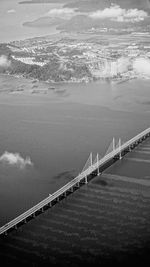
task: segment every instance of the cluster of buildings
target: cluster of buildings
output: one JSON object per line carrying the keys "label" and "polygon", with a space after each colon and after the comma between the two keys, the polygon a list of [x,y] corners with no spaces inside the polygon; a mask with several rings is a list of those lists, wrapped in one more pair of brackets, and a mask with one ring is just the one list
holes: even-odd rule
{"label": "cluster of buildings", "polygon": [[[120,79],[125,77],[132,78],[136,78],[136,71],[134,68],[134,61],[138,58],[145,58],[146,60],[150,60],[150,45],[143,41],[138,42],[138,38],[136,42],[136,36],[132,36],[132,39],[127,41],[120,40],[117,43],[113,42],[112,43],[107,40],[106,44],[102,43],[101,40],[94,42],[93,38],[87,41],[71,40],[72,39],[66,40],[66,39],[53,42],[49,40],[44,39],[42,43],[41,39],[30,43],[21,41],[21,44],[9,45],[12,51],[12,57],[16,60],[18,60],[26,64],[43,66],[51,62],[51,58],[54,57],[60,62],[60,66],[64,66],[66,69],[66,64],[70,63],[70,65],[86,65],[89,69],[93,77],[97,78],[97,79],[101,78]],[[37,60],[37,57],[40,57],[40,60]],[[21,56],[18,55],[20,51]]]}

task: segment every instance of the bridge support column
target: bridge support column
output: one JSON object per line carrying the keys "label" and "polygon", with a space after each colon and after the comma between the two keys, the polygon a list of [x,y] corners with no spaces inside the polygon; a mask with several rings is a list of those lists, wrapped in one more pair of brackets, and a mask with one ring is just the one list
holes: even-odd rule
{"label": "bridge support column", "polygon": [[67,192],[64,192],[64,197],[68,196],[67,195]]}
{"label": "bridge support column", "polygon": [[17,230],[17,225],[16,226],[15,224],[14,229]]}
{"label": "bridge support column", "polygon": [[87,180],[87,176],[85,176],[85,184],[89,183],[88,182]]}
{"label": "bridge support column", "polygon": [[33,213],[33,218],[35,218],[35,213]]}
{"label": "bridge support column", "polygon": [[75,185],[79,188],[80,187],[79,182]]}
{"label": "bridge support column", "polygon": [[130,145],[129,147],[129,152],[133,151],[132,150],[132,147]]}
{"label": "bridge support column", "polygon": [[27,220],[25,218],[24,221],[25,225],[27,222]]}
{"label": "bridge support column", "polygon": [[59,201],[59,197],[58,196],[56,200],[57,200],[58,203]]}
{"label": "bridge support column", "polygon": [[50,201],[49,206],[50,207],[52,207],[52,203]]}
{"label": "bridge support column", "polygon": [[73,193],[73,188],[74,187],[72,187],[68,190]]}

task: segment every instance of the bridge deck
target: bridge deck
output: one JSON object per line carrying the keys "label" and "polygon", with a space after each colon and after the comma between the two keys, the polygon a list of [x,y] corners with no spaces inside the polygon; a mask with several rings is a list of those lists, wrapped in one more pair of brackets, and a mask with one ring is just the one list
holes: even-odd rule
{"label": "bridge deck", "polygon": [[19,223],[24,222],[31,216],[34,216],[36,212],[41,210],[48,205],[51,205],[53,201],[59,200],[59,197],[64,196],[67,192],[71,190],[74,191],[74,186],[80,187],[81,182],[87,183],[87,177],[96,171],[101,171],[102,167],[113,159],[117,157],[117,158],[121,158],[126,150],[128,150],[127,153],[131,150],[137,145],[148,137],[150,136],[150,128],[148,128],[125,143],[112,151],[104,157],[93,164],[87,169],[61,188],[54,193],[43,200],[36,205],[31,208],[17,217],[6,224],[0,228],[0,235],[5,234],[7,234],[7,231],[18,225]]}

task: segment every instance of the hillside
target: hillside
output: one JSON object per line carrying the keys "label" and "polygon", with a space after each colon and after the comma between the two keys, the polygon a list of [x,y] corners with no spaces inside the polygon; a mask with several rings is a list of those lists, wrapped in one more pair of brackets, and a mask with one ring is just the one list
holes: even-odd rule
{"label": "hillside", "polygon": [[76,0],[71,0],[66,2],[65,0],[56,0],[58,1],[50,0],[32,0],[20,2],[23,3],[57,3],[64,3],[64,6],[57,8],[51,10],[46,16],[38,18],[33,21],[24,22],[24,26],[37,27],[44,27],[57,26],[58,30],[70,32],[75,31],[85,31],[93,28],[125,28],[130,27],[150,25],[150,16],[149,18],[150,10],[150,0],[125,0],[127,1],[119,0],[112,0],[114,1],[106,0],[86,0],[82,1]]}
{"label": "hillside", "polygon": [[80,1],[82,0],[78,0],[74,1],[70,1],[72,2],[65,5],[67,7],[73,8],[77,8],[81,11],[92,11],[99,9],[103,9],[109,7],[112,3],[118,5],[122,8],[124,8],[128,9],[133,8],[142,9],[147,11],[149,9],[150,11],[150,1],[148,0],[112,0],[114,1],[108,0],[84,0]]}
{"label": "hillside", "polygon": [[64,3],[65,7],[76,8],[77,8],[81,11],[90,11],[99,9],[103,9],[110,6],[111,4],[112,3],[120,6],[123,8],[127,8],[127,9],[131,8],[135,8],[147,10],[150,9],[150,1],[148,0],[112,0],[114,1],[108,0],[27,0],[25,1],[20,1],[20,4],[28,4],[33,3],[31,4],[42,3],[40,4],[47,3]]}

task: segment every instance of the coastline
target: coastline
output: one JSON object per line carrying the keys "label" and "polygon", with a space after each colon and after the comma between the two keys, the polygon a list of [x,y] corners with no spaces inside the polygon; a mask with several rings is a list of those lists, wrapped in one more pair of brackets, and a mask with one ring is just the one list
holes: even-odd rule
{"label": "coastline", "polygon": [[87,83],[54,83],[40,82],[34,79],[29,79],[22,77],[15,77],[11,75],[0,74],[0,92],[1,100],[8,100],[8,105],[11,101],[11,98],[18,106],[18,102],[23,103],[23,102],[33,104],[33,106],[36,102],[45,103],[68,103],[85,105],[102,107],[111,110],[122,111],[126,111],[139,113],[150,113],[150,105],[148,100],[150,97],[149,84],[149,80],[137,79],[139,80],[133,79],[125,82],[119,83],[108,83],[104,81],[98,81]]}

